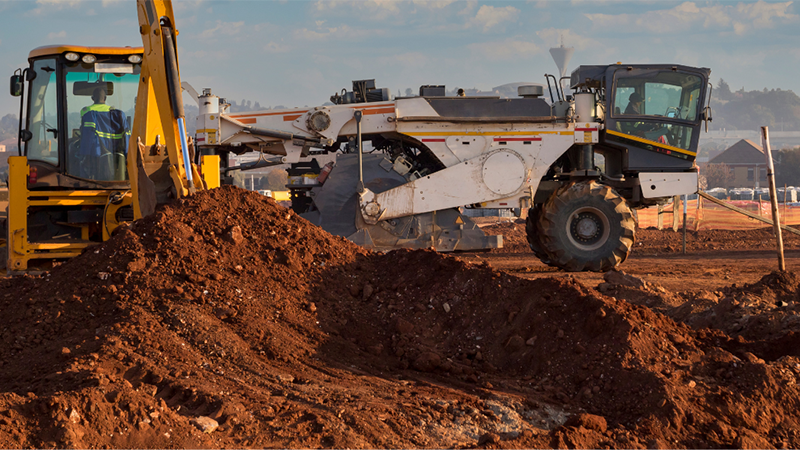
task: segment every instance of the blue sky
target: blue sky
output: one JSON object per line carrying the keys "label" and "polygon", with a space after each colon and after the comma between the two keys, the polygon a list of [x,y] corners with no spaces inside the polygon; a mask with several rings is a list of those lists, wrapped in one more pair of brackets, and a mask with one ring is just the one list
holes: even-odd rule
{"label": "blue sky", "polygon": [[[439,84],[484,90],[507,83],[522,81],[544,83],[544,74],[557,72],[548,50],[561,42],[576,49],[570,63],[570,70],[581,64],[644,63],[674,63],[712,68],[713,83],[723,77],[733,89],[787,88],[799,93],[800,58],[800,3],[789,1],[662,1],[554,0],[546,1],[408,0],[232,1],[210,0],[174,0],[182,79],[199,90],[210,86],[215,94],[239,102],[243,97],[266,106],[300,106],[321,104],[356,79],[375,78],[379,87],[389,87],[392,93],[425,84]],[[7,76],[26,64],[28,50],[43,45],[62,43],[82,45],[141,45],[134,1],[27,0],[23,1],[0,1],[0,60]],[[5,93],[0,95],[0,115],[18,112],[18,101]]]}

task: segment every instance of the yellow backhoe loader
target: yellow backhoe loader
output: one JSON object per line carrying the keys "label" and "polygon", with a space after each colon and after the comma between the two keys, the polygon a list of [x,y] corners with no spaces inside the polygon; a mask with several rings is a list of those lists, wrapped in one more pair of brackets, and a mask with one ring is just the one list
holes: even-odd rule
{"label": "yellow backhoe loader", "polygon": [[137,0],[137,8],[143,47],[87,47],[63,45],[41,47],[29,52],[29,67],[17,70],[11,78],[11,94],[20,98],[19,156],[9,157],[9,200],[7,224],[7,273],[14,274],[46,270],[53,262],[76,256],[86,247],[108,239],[116,226],[149,214],[161,203],[219,185],[219,158],[211,155],[196,159],[191,141],[186,136],[176,42],[177,33],[170,1]]}

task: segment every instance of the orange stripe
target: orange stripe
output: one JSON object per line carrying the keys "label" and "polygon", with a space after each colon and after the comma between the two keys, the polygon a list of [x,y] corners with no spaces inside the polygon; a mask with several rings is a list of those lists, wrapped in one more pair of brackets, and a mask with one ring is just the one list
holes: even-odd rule
{"label": "orange stripe", "polygon": [[240,122],[244,124],[255,124],[257,121],[257,119],[253,118],[245,118],[241,119],[236,119]]}
{"label": "orange stripe", "polygon": [[228,117],[234,118],[245,117],[252,117],[265,116],[278,115],[295,114],[299,113],[302,114],[308,112],[307,111],[299,111],[285,112],[287,111],[279,112],[266,113],[254,114],[245,114],[229,115]]}
{"label": "orange stripe", "polygon": [[394,113],[395,111],[394,107],[390,107],[392,108],[375,109],[369,110],[362,110],[364,115],[386,114]]}
{"label": "orange stripe", "polygon": [[283,121],[293,121],[302,116],[300,115],[302,114],[299,114],[295,115],[287,115],[283,117]]}

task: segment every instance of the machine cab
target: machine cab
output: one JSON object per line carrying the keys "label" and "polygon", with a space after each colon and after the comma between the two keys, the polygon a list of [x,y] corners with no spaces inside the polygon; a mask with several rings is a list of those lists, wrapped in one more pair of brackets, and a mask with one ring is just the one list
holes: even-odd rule
{"label": "machine cab", "polygon": [[649,169],[668,168],[691,167],[696,157],[701,122],[710,119],[710,110],[706,105],[708,100],[707,91],[710,69],[668,65],[636,65],[628,66],[619,64],[610,66],[583,66],[574,72],[571,77],[573,88],[593,88],[604,91],[606,132],[604,138],[604,144],[627,150],[628,160],[627,167],[631,169]]}
{"label": "machine cab", "polygon": [[[35,49],[29,55],[30,66],[11,80],[12,95],[19,95],[25,107],[24,119],[20,123],[21,146],[30,166],[29,188],[48,188],[91,189],[120,188],[127,184],[126,159],[142,61],[142,48],[81,47],[75,46],[48,46]],[[23,78],[27,86],[27,97],[22,83]]]}

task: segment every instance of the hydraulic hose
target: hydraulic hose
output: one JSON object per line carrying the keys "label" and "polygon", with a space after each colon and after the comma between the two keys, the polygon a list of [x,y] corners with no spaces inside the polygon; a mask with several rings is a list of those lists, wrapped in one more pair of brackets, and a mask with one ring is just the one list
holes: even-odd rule
{"label": "hydraulic hose", "polygon": [[178,123],[180,144],[186,176],[190,189],[194,189],[192,169],[187,143],[185,123],[185,116],[181,94],[180,83],[174,37],[170,24],[163,24],[162,29],[165,45],[165,54],[167,74],[167,79],[170,97],[174,115]]}

